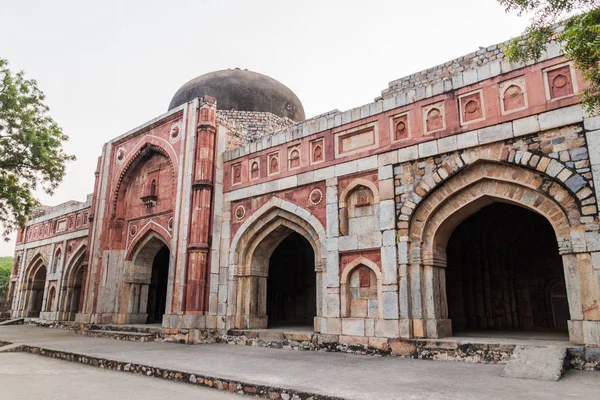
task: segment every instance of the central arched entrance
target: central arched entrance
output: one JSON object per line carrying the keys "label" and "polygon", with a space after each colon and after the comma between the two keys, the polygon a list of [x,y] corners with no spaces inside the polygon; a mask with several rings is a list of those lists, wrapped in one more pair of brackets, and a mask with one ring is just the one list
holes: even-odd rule
{"label": "central arched entrance", "polygon": [[269,259],[269,266],[267,282],[267,314],[269,327],[280,327],[286,325],[302,325],[313,326],[313,320],[316,315],[316,282],[314,268],[314,252],[309,242],[300,234],[293,232],[279,244]]}
{"label": "central arched entrance", "polygon": [[122,297],[123,301],[120,306],[125,311],[118,319],[118,323],[135,324],[160,324],[168,307],[169,276],[170,260],[170,249],[165,239],[154,231],[149,231],[146,235],[142,236],[139,242],[133,246],[130,254],[131,261],[126,264],[127,269],[123,285],[127,294]]}
{"label": "central arched entrance", "polygon": [[566,332],[569,314],[562,260],[559,254],[555,233],[547,219],[536,213],[519,206],[505,203],[494,203],[480,209],[458,225],[450,236],[447,247],[446,285],[449,317],[452,322],[452,331],[459,335],[466,331],[505,331],[509,330],[524,331]]}
{"label": "central arched entrance", "polygon": [[147,323],[161,323],[163,315],[165,314],[166,306],[168,282],[168,272],[170,253],[169,248],[164,244],[153,259],[150,284],[148,289],[147,312],[148,312]]}

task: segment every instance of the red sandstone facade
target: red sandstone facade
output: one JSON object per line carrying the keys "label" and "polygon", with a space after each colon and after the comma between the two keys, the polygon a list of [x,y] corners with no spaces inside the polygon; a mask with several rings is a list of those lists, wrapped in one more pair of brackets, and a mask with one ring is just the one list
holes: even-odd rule
{"label": "red sandstone facade", "polygon": [[317,333],[337,336],[341,342],[368,344],[377,338],[445,337],[457,330],[488,329],[565,330],[573,343],[599,344],[600,338],[600,242],[597,193],[600,182],[600,117],[589,116],[580,108],[577,94],[586,87],[579,73],[551,42],[541,62],[526,66],[508,64],[497,45],[392,83],[375,102],[344,112],[336,111],[296,123],[270,112],[219,110],[219,98],[207,96],[192,100],[105,144],[98,163],[94,192],[88,202],[68,205],[31,218],[19,236],[11,287],[13,315],[99,324],[161,323],[165,330],[242,329],[265,328],[279,324],[310,324]]}

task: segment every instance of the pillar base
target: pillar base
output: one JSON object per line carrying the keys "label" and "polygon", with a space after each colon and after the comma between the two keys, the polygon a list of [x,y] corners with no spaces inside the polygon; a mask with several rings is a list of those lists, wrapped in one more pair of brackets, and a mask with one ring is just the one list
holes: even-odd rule
{"label": "pillar base", "polygon": [[412,320],[414,338],[432,338],[434,339],[452,336],[452,324],[450,319],[427,319],[425,320],[419,319]]}
{"label": "pillar base", "polygon": [[571,343],[582,345],[600,345],[600,321],[571,320],[568,320],[569,339]]}
{"label": "pillar base", "polygon": [[263,316],[253,315],[243,315],[236,318],[236,328],[241,329],[266,329],[268,326],[268,316],[264,315]]}

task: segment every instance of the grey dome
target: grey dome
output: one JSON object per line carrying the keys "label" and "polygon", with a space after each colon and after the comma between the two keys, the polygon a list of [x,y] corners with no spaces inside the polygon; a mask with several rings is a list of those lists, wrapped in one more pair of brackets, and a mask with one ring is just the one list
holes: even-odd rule
{"label": "grey dome", "polygon": [[278,81],[263,74],[237,68],[212,72],[197,77],[187,82],[176,92],[169,105],[170,110],[199,97],[207,95],[216,98],[218,110],[227,110],[269,112],[280,117],[286,117],[296,121],[301,121],[306,118],[302,104],[296,95],[287,87]]}

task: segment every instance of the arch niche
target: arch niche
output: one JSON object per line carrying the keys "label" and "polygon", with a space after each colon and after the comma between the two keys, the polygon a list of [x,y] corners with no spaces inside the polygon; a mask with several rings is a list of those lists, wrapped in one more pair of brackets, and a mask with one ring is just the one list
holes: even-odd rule
{"label": "arch niche", "polygon": [[[303,298],[306,303],[313,304],[312,317],[319,317],[323,315],[322,292],[323,288],[322,281],[325,251],[325,231],[319,221],[307,211],[287,201],[274,197],[246,220],[239,229],[232,241],[230,253],[230,293],[228,315],[233,317],[232,325],[239,329],[268,328],[270,319],[267,310],[268,290],[278,290],[269,279],[270,274],[281,274],[281,268],[291,268],[291,264],[271,262],[277,258],[277,254],[284,246],[289,257],[295,257],[294,251],[302,251],[296,247],[298,242],[305,243],[313,260],[314,274],[305,285],[314,285],[313,289],[306,287],[295,288],[299,291],[316,298]],[[277,310],[273,318],[281,319],[281,310]],[[304,310],[304,321],[308,311]],[[295,275],[288,275],[292,280]],[[296,241],[295,245],[289,241]],[[314,318],[310,321],[314,324]]]}
{"label": "arch niche", "polygon": [[118,323],[135,323],[139,324],[152,323],[162,323],[162,318],[167,310],[169,281],[168,277],[171,260],[170,248],[166,239],[156,231],[150,229],[133,247],[126,257],[126,270],[122,285],[122,294],[119,311]]}
{"label": "arch niche", "polygon": [[82,311],[85,283],[87,275],[86,246],[82,245],[75,251],[66,268],[66,272],[63,279],[60,293],[59,304],[59,311],[61,311],[60,319],[70,321],[74,321],[77,313]]}
{"label": "arch niche", "polygon": [[[571,198],[559,203],[544,191],[549,179],[538,173],[516,166],[481,160],[450,178],[420,203],[413,216],[409,230],[410,250],[410,278],[413,326],[414,336],[437,338],[452,335],[452,323],[449,317],[446,274],[447,261],[447,247],[453,233],[462,222],[489,206],[503,204],[528,210],[545,219],[551,228],[550,245],[561,253],[571,319],[581,319],[581,311],[575,305],[581,304],[579,282],[573,274],[567,273],[567,269],[573,265],[572,233],[580,224],[580,216],[576,201]],[[571,196],[564,190],[564,197]],[[480,290],[490,290],[486,286]]]}
{"label": "arch niche", "polygon": [[27,317],[39,317],[43,307],[43,306],[47,269],[46,264],[41,257],[36,257],[31,263],[26,276],[26,282],[25,299],[26,297],[25,308]]}

